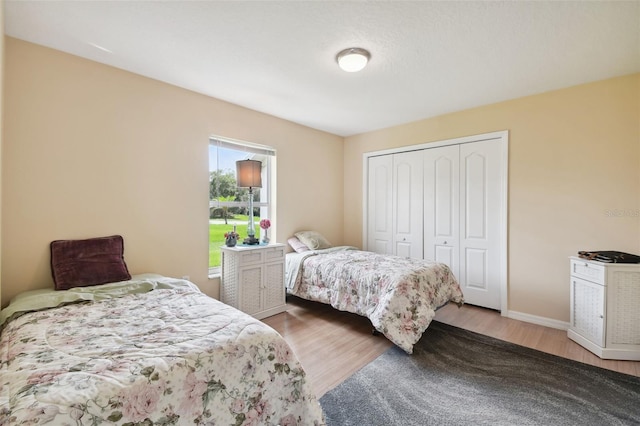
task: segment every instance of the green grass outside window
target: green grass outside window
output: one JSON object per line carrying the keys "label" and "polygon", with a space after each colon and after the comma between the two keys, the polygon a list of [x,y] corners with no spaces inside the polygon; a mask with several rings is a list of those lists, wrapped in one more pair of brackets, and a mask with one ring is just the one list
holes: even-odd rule
{"label": "green grass outside window", "polygon": [[[240,236],[239,243],[247,237],[247,226],[248,216],[236,215],[234,218],[232,223],[226,224],[217,224],[209,223],[209,267],[215,267],[220,266],[221,258],[220,246],[225,245],[225,233],[233,230],[233,223],[241,222],[242,224],[236,223],[236,232],[238,232]],[[256,236],[258,238],[260,234],[259,217],[254,217]]]}

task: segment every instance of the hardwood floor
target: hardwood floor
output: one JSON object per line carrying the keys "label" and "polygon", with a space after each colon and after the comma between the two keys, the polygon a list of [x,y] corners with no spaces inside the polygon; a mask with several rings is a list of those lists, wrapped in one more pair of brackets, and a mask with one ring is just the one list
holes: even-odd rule
{"label": "hardwood floor", "polygon": [[[289,296],[287,300],[288,311],[262,320],[279,332],[288,342],[306,370],[316,395],[320,397],[391,347],[392,343],[383,336],[373,336],[371,324],[368,319],[354,314],[337,311],[330,306]],[[465,305],[459,308],[451,303],[437,311],[435,320],[465,329],[570,359],[640,377],[640,361],[603,360],[569,339],[565,331],[532,324],[503,317],[496,311]]]}

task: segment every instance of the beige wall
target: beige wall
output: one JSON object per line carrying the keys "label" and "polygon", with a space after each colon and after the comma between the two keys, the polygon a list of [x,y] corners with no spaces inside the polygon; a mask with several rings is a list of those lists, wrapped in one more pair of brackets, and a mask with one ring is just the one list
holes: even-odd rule
{"label": "beige wall", "polygon": [[502,130],[509,130],[508,311],[547,318],[565,322],[569,321],[569,271],[568,256],[576,254],[578,250],[617,250],[640,254],[640,73],[467,110],[387,129],[346,138],[344,155],[345,173],[344,205],[345,209],[345,243],[360,246],[362,242],[362,154],[367,152]]}
{"label": "beige wall", "polygon": [[187,275],[208,294],[218,297],[218,281],[208,280],[208,137],[213,134],[273,146],[277,151],[277,210],[274,215],[276,241],[282,242],[295,231],[309,228],[322,229],[329,239],[338,243],[342,241],[343,171],[334,167],[342,162],[343,139],[150,79],[43,47],[6,37],[5,128],[2,189],[2,306],[20,291],[52,286],[49,262],[49,244],[51,240],[121,234],[125,239],[125,259],[132,273],[155,272],[171,276]]}
{"label": "beige wall", "polygon": [[[297,229],[321,229],[334,244],[362,245],[362,154],[366,152],[501,130],[509,130],[509,310],[561,321],[569,320],[568,257],[583,249],[613,249],[640,254],[640,74],[584,85],[454,113],[345,139],[330,135],[162,83],[36,45],[5,38],[4,136],[2,162],[2,304],[6,304],[18,291],[51,286],[48,243],[57,238],[80,238],[118,233],[125,237],[125,256],[132,273],[152,271],[174,276],[188,275],[209,294],[218,296],[218,282],[207,280],[207,137],[213,134],[270,145],[278,150],[276,239],[282,242]],[[343,160],[344,172],[334,166]]]}

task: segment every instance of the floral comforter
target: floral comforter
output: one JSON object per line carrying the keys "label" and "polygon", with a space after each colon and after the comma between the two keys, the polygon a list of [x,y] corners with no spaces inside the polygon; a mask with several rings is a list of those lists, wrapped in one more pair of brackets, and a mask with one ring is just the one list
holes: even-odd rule
{"label": "floral comforter", "polygon": [[324,425],[321,408],[307,381],[305,373],[289,346],[276,331],[247,315],[201,293],[194,284],[181,280],[147,278],[119,283],[116,296],[85,294],[82,302],[10,316],[5,325],[0,340],[0,424],[107,425]]}
{"label": "floral comforter", "polygon": [[398,257],[357,250],[350,247],[335,247],[330,249],[287,254],[287,289],[289,293],[306,299],[331,304],[334,308],[368,317],[376,329],[409,354],[434,317],[436,309],[450,301],[463,304],[463,294],[455,277],[447,265],[428,261]]}

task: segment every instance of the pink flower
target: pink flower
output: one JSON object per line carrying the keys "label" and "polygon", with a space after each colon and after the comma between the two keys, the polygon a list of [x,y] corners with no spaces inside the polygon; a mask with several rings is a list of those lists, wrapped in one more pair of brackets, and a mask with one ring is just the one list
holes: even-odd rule
{"label": "pink flower", "polygon": [[414,327],[414,323],[412,315],[410,312],[405,312],[401,314],[400,321],[400,331],[406,334],[411,334],[413,331]]}
{"label": "pink flower", "polygon": [[245,408],[245,401],[239,398],[236,398],[233,402],[231,407],[231,411],[235,413],[241,413],[243,412]]}
{"label": "pink flower", "polygon": [[123,404],[122,410],[125,417],[134,421],[139,422],[143,421],[146,418],[155,410],[161,395],[161,390],[156,386],[149,386],[147,382],[141,381],[125,391],[121,396],[121,400]]}
{"label": "pink flower", "polygon": [[84,415],[84,409],[80,406],[77,404],[75,404],[70,407],[69,414],[76,422],[81,419]]}
{"label": "pink flower", "polygon": [[239,359],[243,357],[245,353],[245,349],[243,345],[238,345],[229,349],[228,354],[231,358]]}
{"label": "pink flower", "polygon": [[285,342],[283,342],[275,345],[275,350],[276,359],[279,363],[284,364],[290,362],[293,354],[289,346]]}
{"label": "pink flower", "polygon": [[207,389],[207,384],[204,380],[198,379],[194,373],[190,370],[183,384],[184,397],[176,409],[178,413],[185,416],[196,416],[202,414],[202,395],[206,393]]}
{"label": "pink flower", "polygon": [[258,412],[254,409],[252,407],[247,413],[244,421],[243,426],[255,426],[259,424],[260,416]]}
{"label": "pink flower", "polygon": [[[41,407],[38,405],[31,405],[27,410],[25,418],[23,420],[27,423],[31,423],[35,424],[39,422],[41,424],[52,421],[59,413],[59,407],[52,405],[48,405]],[[80,419],[84,413],[84,412],[73,407],[71,407],[70,415],[76,420]],[[6,418],[3,417],[2,412],[0,412],[0,424],[9,424],[9,418],[11,413],[10,411],[6,414]],[[77,411],[81,412],[77,417]]]}
{"label": "pink flower", "polygon": [[298,424],[296,419],[293,414],[290,414],[280,419],[282,420],[278,423],[282,426],[297,426]]}
{"label": "pink flower", "polygon": [[63,370],[45,370],[43,371],[37,371],[29,376],[27,380],[27,384],[44,384],[49,383],[53,381],[60,375],[67,373]]}
{"label": "pink flower", "polygon": [[271,224],[270,220],[268,219],[262,219],[260,222],[260,226],[261,228],[266,230],[266,229],[270,228]]}

